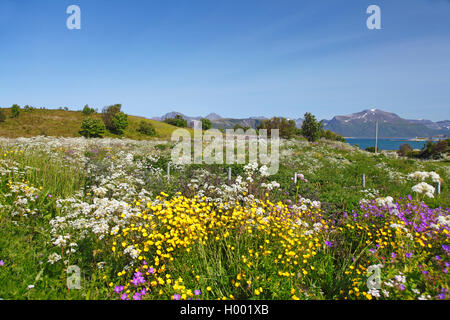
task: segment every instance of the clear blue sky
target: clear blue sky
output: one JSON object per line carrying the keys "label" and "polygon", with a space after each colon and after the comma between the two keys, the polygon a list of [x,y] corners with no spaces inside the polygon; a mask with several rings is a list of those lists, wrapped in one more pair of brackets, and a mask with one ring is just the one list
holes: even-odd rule
{"label": "clear blue sky", "polygon": [[[53,108],[65,106],[78,110],[86,104],[99,109],[108,104],[122,103],[125,113],[150,117],[174,110],[194,116],[215,112],[225,117],[272,116],[301,117],[307,111],[313,112],[319,119],[375,108],[394,112],[405,118],[422,118],[434,120],[450,119],[450,0],[343,1],[225,0],[142,1],[134,0],[0,0],[0,106],[7,107],[14,103]],[[366,26],[366,9],[371,3],[381,6],[382,30],[368,30]],[[66,9],[71,3],[81,7],[81,30],[67,30],[66,25]]]}

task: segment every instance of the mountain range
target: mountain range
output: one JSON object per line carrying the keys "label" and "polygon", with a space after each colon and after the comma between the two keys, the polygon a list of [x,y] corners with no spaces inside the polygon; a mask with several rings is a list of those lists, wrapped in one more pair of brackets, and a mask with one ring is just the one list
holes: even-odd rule
{"label": "mountain range", "polygon": [[[335,132],[345,137],[371,138],[375,136],[375,125],[378,120],[378,130],[380,138],[394,137],[399,138],[427,137],[436,136],[446,136],[450,135],[450,120],[446,120],[435,122],[430,120],[418,119],[418,120],[402,118],[396,114],[377,109],[367,109],[360,112],[347,115],[339,115],[335,116],[330,120],[323,119],[324,129]],[[191,117],[175,111],[166,114],[161,117],[155,117],[151,119],[160,121],[180,115],[189,122],[203,118],[207,118],[211,121],[213,128],[224,129],[234,128],[238,124],[243,127],[256,128],[267,117],[231,118],[224,118],[215,113],[211,113],[204,117]],[[303,122],[303,118],[294,119],[296,126],[300,128]]]}

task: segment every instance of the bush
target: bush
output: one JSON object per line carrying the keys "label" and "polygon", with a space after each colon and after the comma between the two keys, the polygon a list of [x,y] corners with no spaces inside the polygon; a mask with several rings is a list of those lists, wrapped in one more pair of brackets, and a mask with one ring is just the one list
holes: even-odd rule
{"label": "bush", "polygon": [[365,150],[365,151],[374,153],[375,151],[375,147],[373,146],[369,147],[368,146]]}
{"label": "bush", "polygon": [[24,109],[25,112],[32,112],[35,108],[31,106],[27,105],[25,105],[23,109]]}
{"label": "bush", "polygon": [[320,134],[320,138],[324,138],[328,140],[344,142],[346,142],[346,140],[340,135],[336,134],[336,133],[329,130],[322,130]]}
{"label": "bush", "polygon": [[93,108],[91,108],[87,105],[85,105],[82,111],[83,114],[86,115],[90,115],[96,112]]}
{"label": "bush", "polygon": [[164,122],[169,123],[167,124],[173,125],[179,127],[187,127],[187,120],[185,119],[180,115],[176,115],[175,118],[169,118],[164,120]]}
{"label": "bush", "polygon": [[117,134],[123,134],[124,130],[127,128],[128,124],[127,115],[121,111],[121,104],[117,104],[105,107],[102,111],[102,118],[106,128],[110,131]]}
{"label": "bush", "polygon": [[262,121],[260,125],[259,124],[258,129],[267,129],[267,133],[269,137],[270,136],[271,130],[274,129],[279,129],[279,137],[287,139],[293,138],[295,135],[297,130],[296,125],[294,120],[289,120],[285,118],[274,117],[274,118],[267,120]]}
{"label": "bush", "polygon": [[149,136],[154,136],[156,135],[156,131],[151,123],[143,120],[141,120],[139,126],[140,127],[136,130],[140,133]]}
{"label": "bush", "polygon": [[427,141],[427,142],[422,149],[419,155],[420,158],[427,159],[439,159],[444,157],[444,155],[449,153],[450,151],[450,139],[446,139],[448,140],[441,140],[436,143],[434,143],[431,141]]}
{"label": "bush", "polygon": [[102,137],[102,136],[106,130],[105,125],[100,120],[96,119],[88,118],[89,119],[84,119],[81,125],[81,129],[79,133],[83,136],[90,138],[91,137]]}
{"label": "bush", "polygon": [[413,150],[410,144],[405,143],[405,144],[400,145],[398,152],[399,155],[402,156],[410,156]]}
{"label": "bush", "polygon": [[0,122],[4,122],[6,119],[6,115],[3,109],[0,109]]}
{"label": "bush", "polygon": [[11,109],[11,118],[17,118],[19,116],[20,112],[20,106],[16,104],[14,104]]}

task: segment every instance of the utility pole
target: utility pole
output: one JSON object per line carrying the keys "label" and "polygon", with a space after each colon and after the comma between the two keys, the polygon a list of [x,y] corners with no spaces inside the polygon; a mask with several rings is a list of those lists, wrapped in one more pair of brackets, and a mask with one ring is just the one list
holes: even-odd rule
{"label": "utility pole", "polygon": [[376,134],[375,149],[375,154],[377,154],[378,148],[377,144],[378,140],[378,119],[376,122]]}

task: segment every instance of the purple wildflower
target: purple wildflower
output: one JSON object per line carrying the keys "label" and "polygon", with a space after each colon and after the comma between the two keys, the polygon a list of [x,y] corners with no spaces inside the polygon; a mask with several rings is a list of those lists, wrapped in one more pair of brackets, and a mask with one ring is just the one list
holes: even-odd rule
{"label": "purple wildflower", "polygon": [[201,290],[194,290],[194,294],[197,296],[201,295]]}
{"label": "purple wildflower", "polygon": [[124,290],[124,286],[116,286],[114,290],[116,293],[119,293]]}
{"label": "purple wildflower", "polygon": [[180,300],[181,298],[182,297],[178,294],[176,294],[173,296],[174,300]]}

